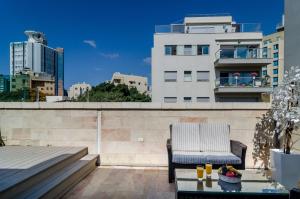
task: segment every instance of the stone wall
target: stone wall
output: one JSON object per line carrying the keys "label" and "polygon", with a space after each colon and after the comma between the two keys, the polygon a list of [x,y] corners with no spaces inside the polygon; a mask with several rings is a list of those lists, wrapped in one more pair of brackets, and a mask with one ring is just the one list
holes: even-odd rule
{"label": "stone wall", "polygon": [[169,136],[169,124],[176,122],[207,122],[212,123],[225,122],[231,125],[231,138],[242,142],[248,146],[247,157],[247,167],[253,167],[253,162],[251,157],[252,147],[252,140],[256,123],[261,115],[269,108],[269,104],[259,103],[242,103],[188,104],[133,103],[25,103],[0,103],[0,126],[2,134],[6,140],[7,145],[76,146],[89,146],[89,153],[100,153],[102,165],[158,166],[166,166],[167,162],[166,141]]}

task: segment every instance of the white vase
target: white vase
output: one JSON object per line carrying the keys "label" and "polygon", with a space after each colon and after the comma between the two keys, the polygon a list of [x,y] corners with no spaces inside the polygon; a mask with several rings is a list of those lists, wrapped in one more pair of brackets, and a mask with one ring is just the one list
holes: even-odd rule
{"label": "white vase", "polygon": [[274,180],[285,186],[289,190],[293,188],[298,187],[300,182],[300,154],[298,153],[284,154],[282,150],[276,149],[271,149],[271,164],[272,176]]}

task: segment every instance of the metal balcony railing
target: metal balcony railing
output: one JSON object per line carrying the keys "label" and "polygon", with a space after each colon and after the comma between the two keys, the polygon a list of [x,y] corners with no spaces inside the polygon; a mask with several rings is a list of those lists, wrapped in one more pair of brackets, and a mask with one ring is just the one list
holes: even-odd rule
{"label": "metal balcony railing", "polygon": [[216,59],[266,59],[271,58],[271,53],[270,49],[266,48],[253,48],[241,47],[237,47],[235,48],[222,48],[216,52],[215,57],[216,55]]}
{"label": "metal balcony railing", "polygon": [[257,77],[250,77],[252,76],[246,77],[241,77],[236,76],[232,77],[225,77],[217,78],[216,81],[216,86],[217,88],[224,87],[241,88],[241,87],[250,88],[255,87],[253,88],[264,87],[271,87],[270,84],[270,83],[267,78]]}

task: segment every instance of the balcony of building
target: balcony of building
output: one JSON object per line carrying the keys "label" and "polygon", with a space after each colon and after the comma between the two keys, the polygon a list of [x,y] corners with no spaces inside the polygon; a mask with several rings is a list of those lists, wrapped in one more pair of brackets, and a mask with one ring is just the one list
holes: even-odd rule
{"label": "balcony of building", "polygon": [[254,32],[261,32],[261,25],[258,23],[243,23],[223,24],[217,24],[209,25],[205,24],[205,25],[200,24],[194,25],[195,24],[173,23],[175,24],[163,25],[156,25],[155,28],[155,33],[172,33],[191,34],[212,33],[233,33]]}
{"label": "balcony of building", "polygon": [[269,93],[273,90],[267,78],[257,77],[253,76],[245,77],[234,76],[232,77],[225,77],[217,78],[216,81],[216,85],[215,92],[216,94],[220,94],[225,93],[225,94],[232,93],[257,93],[255,94],[262,93]]}
{"label": "balcony of building", "polygon": [[249,66],[253,66],[260,67],[265,66],[271,63],[272,63],[271,52],[268,48],[260,48],[248,46],[235,46],[229,47],[225,46],[227,47],[222,47],[216,52],[215,57],[216,55],[215,67],[222,67]]}

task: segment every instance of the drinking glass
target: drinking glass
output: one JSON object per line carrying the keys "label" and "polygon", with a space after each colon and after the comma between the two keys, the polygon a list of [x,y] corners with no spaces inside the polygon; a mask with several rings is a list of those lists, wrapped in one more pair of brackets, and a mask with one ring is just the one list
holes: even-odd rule
{"label": "drinking glass", "polygon": [[206,163],[205,167],[206,171],[206,175],[209,179],[211,177],[212,171],[212,164],[210,163]]}
{"label": "drinking glass", "polygon": [[204,168],[201,166],[197,166],[196,170],[197,168],[197,177],[199,181],[202,181],[203,176],[204,172]]}

